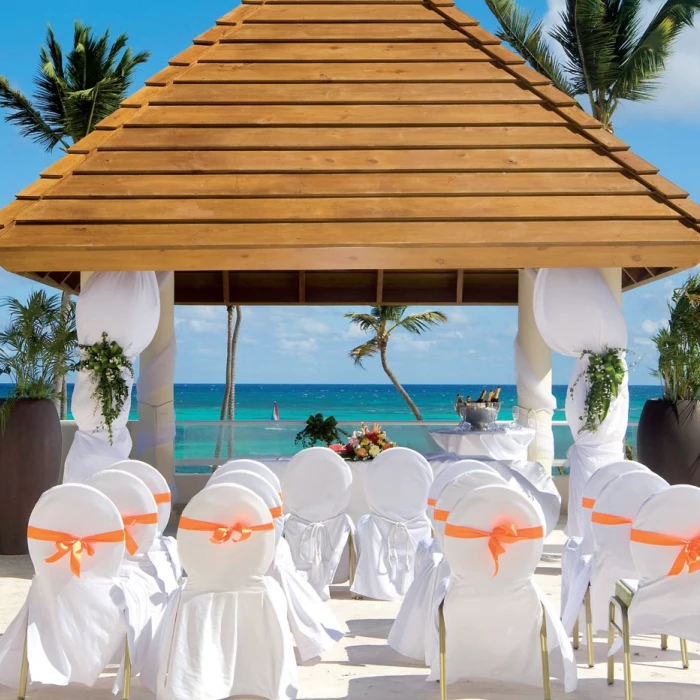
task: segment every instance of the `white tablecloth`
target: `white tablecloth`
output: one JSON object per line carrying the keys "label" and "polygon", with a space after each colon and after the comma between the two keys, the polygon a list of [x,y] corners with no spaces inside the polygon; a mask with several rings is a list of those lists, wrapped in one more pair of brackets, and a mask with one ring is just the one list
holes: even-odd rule
{"label": "white tablecloth", "polygon": [[467,431],[456,428],[430,431],[431,436],[439,446],[448,452],[456,453],[462,455],[485,455],[497,460],[518,461],[528,461],[527,449],[535,436],[535,430],[524,427],[520,428],[500,427],[494,430],[480,431]]}

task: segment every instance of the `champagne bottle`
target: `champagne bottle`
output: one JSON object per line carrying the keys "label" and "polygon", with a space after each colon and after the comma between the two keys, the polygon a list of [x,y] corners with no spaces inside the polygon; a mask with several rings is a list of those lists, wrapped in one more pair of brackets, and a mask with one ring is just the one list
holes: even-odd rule
{"label": "champagne bottle", "polygon": [[481,393],[477,401],[478,403],[482,403],[485,401],[486,393],[487,395],[487,391],[485,388]]}
{"label": "champagne bottle", "polygon": [[494,393],[493,399],[493,402],[497,402],[500,400],[501,386],[497,387]]}
{"label": "champagne bottle", "polygon": [[489,391],[488,394],[486,401],[488,403],[492,402],[495,392],[493,391]]}

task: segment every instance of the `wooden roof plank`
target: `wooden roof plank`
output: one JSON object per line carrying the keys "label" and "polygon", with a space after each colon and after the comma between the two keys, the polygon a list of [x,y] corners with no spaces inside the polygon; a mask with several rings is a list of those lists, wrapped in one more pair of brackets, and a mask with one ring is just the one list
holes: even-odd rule
{"label": "wooden roof plank", "polygon": [[388,172],[404,170],[434,172],[536,171],[549,172],[584,171],[620,171],[622,167],[594,150],[574,149],[492,149],[371,150],[291,151],[202,151],[155,152],[133,151],[100,151],[82,163],[74,172],[79,173],[132,174],[139,173],[179,173],[290,172]]}
{"label": "wooden roof plank", "polygon": [[[152,106],[134,115],[130,120],[130,125],[151,126],[199,126],[294,125],[335,126],[358,125],[388,125],[405,126],[429,124],[462,126],[467,125],[542,125],[561,124],[564,120],[555,112],[538,105],[513,104],[509,105],[482,105],[472,108],[456,105],[318,105],[311,109],[302,105],[277,105],[264,110],[252,105],[228,106]],[[105,122],[105,127],[110,124],[109,117]]]}
{"label": "wooden roof plank", "polygon": [[531,126],[424,126],[405,126],[400,129],[390,127],[319,127],[307,128],[285,127],[239,127],[210,129],[202,127],[172,127],[126,128],[115,133],[109,141],[101,146],[100,150],[157,150],[177,152],[183,150],[327,149],[392,148],[496,147],[591,148],[591,142],[565,125]]}
{"label": "wooden roof plank", "polygon": [[183,74],[183,66],[168,66],[144,82],[148,86],[163,87],[171,83],[177,77]]}
{"label": "wooden roof plank", "polygon": [[120,103],[122,108],[141,108],[147,104],[157,95],[162,92],[162,88],[158,86],[146,86],[137,91]]}
{"label": "wooden roof plank", "polygon": [[[234,175],[209,174],[184,177],[180,175],[103,175],[97,176],[77,175],[54,187],[49,198],[161,198],[176,197],[331,196],[454,194],[488,196],[504,195],[571,194],[597,195],[618,194],[645,194],[649,191],[643,184],[618,172],[528,173],[515,172],[465,173],[405,173],[320,174],[313,173],[291,174],[256,174]],[[26,196],[45,194],[45,190],[26,190]],[[41,180],[37,182],[55,186],[53,181]]]}
{"label": "wooden roof plank", "polygon": [[41,178],[22,190],[16,195],[17,199],[37,200],[46,195],[46,193],[57,186],[57,179],[53,178]]}
{"label": "wooden roof plank", "polygon": [[640,176],[640,180],[645,183],[651,188],[659,192],[670,199],[687,198],[689,193],[662,176],[657,174],[646,175]]}
{"label": "wooden roof plank", "polygon": [[113,135],[113,131],[109,130],[101,130],[97,129],[78,141],[69,148],[68,152],[72,154],[87,154],[104,143]]}
{"label": "wooden roof plank", "polygon": [[417,83],[413,84],[383,83],[328,84],[281,85],[269,84],[216,85],[202,84],[176,84],[163,89],[151,88],[159,92],[149,98],[152,105],[226,105],[249,104],[336,104],[476,104],[499,103],[540,103],[541,99],[530,90],[526,90],[513,83],[469,83],[447,84]]}
{"label": "wooden roof plank", "polygon": [[209,51],[210,47],[205,45],[192,45],[170,60],[169,63],[172,66],[189,66],[199,60]]}
{"label": "wooden roof plank", "polygon": [[75,154],[68,154],[52,164],[40,173],[42,178],[61,178],[70,173],[86,159],[83,155]]}
{"label": "wooden roof plank", "polygon": [[664,204],[647,195],[609,196],[502,196],[481,198],[457,196],[423,197],[290,198],[260,199],[130,199],[127,206],[123,200],[39,200],[18,215],[16,222],[143,222],[226,221],[235,222],[258,221],[376,221],[396,219],[410,221],[433,220],[536,220],[669,219],[679,219],[679,214]]}
{"label": "wooden roof plank", "polygon": [[246,21],[247,24],[276,23],[372,23],[380,22],[427,23],[444,24],[444,19],[421,4],[367,4],[317,5],[311,12],[309,7],[299,3],[283,5],[265,5],[252,17]]}
{"label": "wooden roof plank", "polygon": [[222,43],[254,42],[264,44],[268,42],[319,42],[326,43],[330,41],[345,42],[406,42],[423,41],[465,43],[467,38],[443,24],[417,23],[397,23],[389,23],[303,24],[263,24],[259,25],[245,24],[222,39]]}
{"label": "wooden roof plank", "polygon": [[220,41],[233,30],[230,25],[218,25],[213,27],[212,27],[196,37],[193,41],[194,44],[199,44],[207,46],[210,46]]}

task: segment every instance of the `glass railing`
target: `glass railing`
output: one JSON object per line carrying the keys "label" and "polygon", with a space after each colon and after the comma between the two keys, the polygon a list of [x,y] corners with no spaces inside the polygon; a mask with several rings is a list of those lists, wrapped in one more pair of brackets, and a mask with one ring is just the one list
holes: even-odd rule
{"label": "glass railing", "polygon": [[[213,466],[220,465],[233,458],[250,458],[292,455],[302,448],[295,443],[295,436],[304,426],[304,422],[286,421],[236,421],[230,422],[208,421],[178,421],[176,425],[175,456],[176,474],[209,473]],[[381,423],[390,440],[425,454],[440,452],[441,449],[430,435],[431,430],[455,426],[454,421],[424,421],[386,421]],[[568,425],[562,421],[554,421],[553,426],[555,441],[555,455],[556,473],[566,473],[565,462],[567,452],[573,441]],[[634,449],[636,442],[636,424],[629,424],[627,439]],[[340,422],[338,427],[350,434],[358,428],[358,424]]]}

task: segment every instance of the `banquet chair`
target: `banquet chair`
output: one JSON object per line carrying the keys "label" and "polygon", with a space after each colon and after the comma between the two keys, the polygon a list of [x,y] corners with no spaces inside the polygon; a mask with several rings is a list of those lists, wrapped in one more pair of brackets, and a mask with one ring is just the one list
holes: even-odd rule
{"label": "banquet chair", "polygon": [[124,527],[118,509],[106,496],[90,486],[82,484],[67,484],[54,487],[42,495],[31,513],[27,532],[29,553],[35,570],[27,600],[0,640],[0,684],[18,687],[18,700],[26,698],[28,682],[64,686],[74,683],[92,686],[105,668],[115,658],[123,659],[123,697],[128,699],[130,688],[130,649],[128,640],[124,598],[118,575],[125,550]]}
{"label": "banquet chair", "polygon": [[151,492],[142,480],[130,473],[115,469],[108,469],[93,475],[87,483],[108,497],[118,509],[123,522],[125,537],[125,554],[119,569],[119,576],[125,600],[132,676],[139,676],[167,606],[168,598],[161,589],[159,580],[153,567],[144,562],[157,534],[158,518],[156,502]]}
{"label": "banquet chair", "polygon": [[357,569],[350,590],[354,595],[381,600],[399,600],[403,598],[413,580],[415,555],[417,543],[430,537],[431,525],[426,513],[426,505],[430,486],[432,482],[432,469],[426,459],[415,451],[405,448],[395,447],[382,453],[367,465],[365,476],[365,492],[370,510],[369,514],[362,517],[356,527],[355,543],[358,551]]}
{"label": "banquet chair", "polygon": [[440,497],[433,509],[439,519],[434,522],[434,538],[429,550],[418,548],[413,580],[405,596],[387,640],[390,647],[405,656],[423,661],[429,666],[438,646],[437,610],[449,582],[449,568],[442,554],[442,541],[446,516],[449,509],[468,493],[478,487],[489,484],[505,484],[504,480],[492,469],[469,469],[474,464],[480,464],[472,460],[465,460],[466,470],[454,477],[441,492]]}
{"label": "banquet chair", "polygon": [[[608,684],[614,684],[614,657],[615,631],[622,637],[625,700],[632,700],[630,639],[633,634],[662,634],[662,648],[669,635],[680,637],[681,656],[683,668],[689,668],[686,640],[700,642],[700,488],[688,485],[674,485],[656,493],[640,509],[634,520],[630,533],[630,548],[634,564],[639,576],[639,582],[623,579],[618,582],[609,606],[608,659]],[[616,622],[616,610],[620,609],[621,623]]]}
{"label": "banquet chair", "polygon": [[177,547],[174,539],[163,534],[168,525],[171,513],[171,492],[165,477],[152,466],[142,461],[129,459],[115,463],[109,468],[127,472],[142,480],[151,492],[156,502],[158,517],[157,531],[153,543],[146,556],[139,560],[139,565],[148,572],[156,576],[160,583],[161,590],[169,597],[177,590],[182,574],[182,568],[180,564]]}
{"label": "banquet chair", "polygon": [[275,526],[276,543],[274,559],[267,574],[278,582],[284,593],[287,604],[287,619],[302,662],[319,656],[345,635],[338,621],[308,582],[295,568],[287,541],[281,537],[284,522],[282,504],[279,494],[270,483],[256,473],[240,469],[228,471],[220,476],[216,483],[232,483],[248,488],[262,498],[269,510]]}
{"label": "banquet chair", "polygon": [[594,543],[591,521],[591,514],[597,498],[605,486],[620,475],[632,472],[649,472],[646,466],[633,461],[625,460],[601,467],[588,480],[584,487],[582,499],[583,538],[570,538],[566,543],[562,556],[562,570],[561,617],[565,629],[573,635],[574,648],[579,649],[579,623],[581,608],[584,609],[588,667],[595,665],[593,643],[593,624],[590,599],[590,576]]}
{"label": "banquet chair", "polygon": [[276,700],[291,700],[297,693],[297,671],[286,616],[284,596],[277,583],[266,576],[274,558],[275,534],[269,507],[251,490],[235,484],[221,483],[209,486],[193,497],[180,518],[177,540],[181,558],[188,575],[169,604],[163,626],[158,654],[150,666],[156,677],[147,676],[147,685],[160,697],[170,700],[190,700],[194,698],[227,698],[231,696],[253,696]]}
{"label": "banquet chair", "polygon": [[326,447],[313,447],[300,452],[292,458],[284,472],[282,484],[287,515],[283,534],[289,545],[295,567],[306,576],[309,582],[323,600],[329,600],[329,587],[333,580],[346,544],[352,541],[354,526],[346,511],[351,495],[352,477],[350,467],[336,454]]}
{"label": "banquet chair", "polygon": [[430,679],[440,678],[441,700],[447,699],[447,685],[460,680],[487,679],[508,681],[543,687],[545,699],[551,698],[550,665],[556,676],[563,679],[566,693],[576,689],[576,668],[570,641],[546,597],[536,585],[533,575],[542,555],[544,530],[542,512],[530,500],[507,485],[486,485],[471,491],[455,504],[448,514],[444,530],[444,546],[445,558],[450,568],[450,584],[438,613],[440,639],[439,654],[433,659]]}
{"label": "banquet chair", "polygon": [[282,490],[280,481],[277,475],[266,465],[258,461],[250,459],[238,459],[229,461],[215,469],[207,483],[215,483],[225,474],[231,471],[243,470],[255,473],[262,477],[266,480],[274,487],[276,492],[283,498]]}

